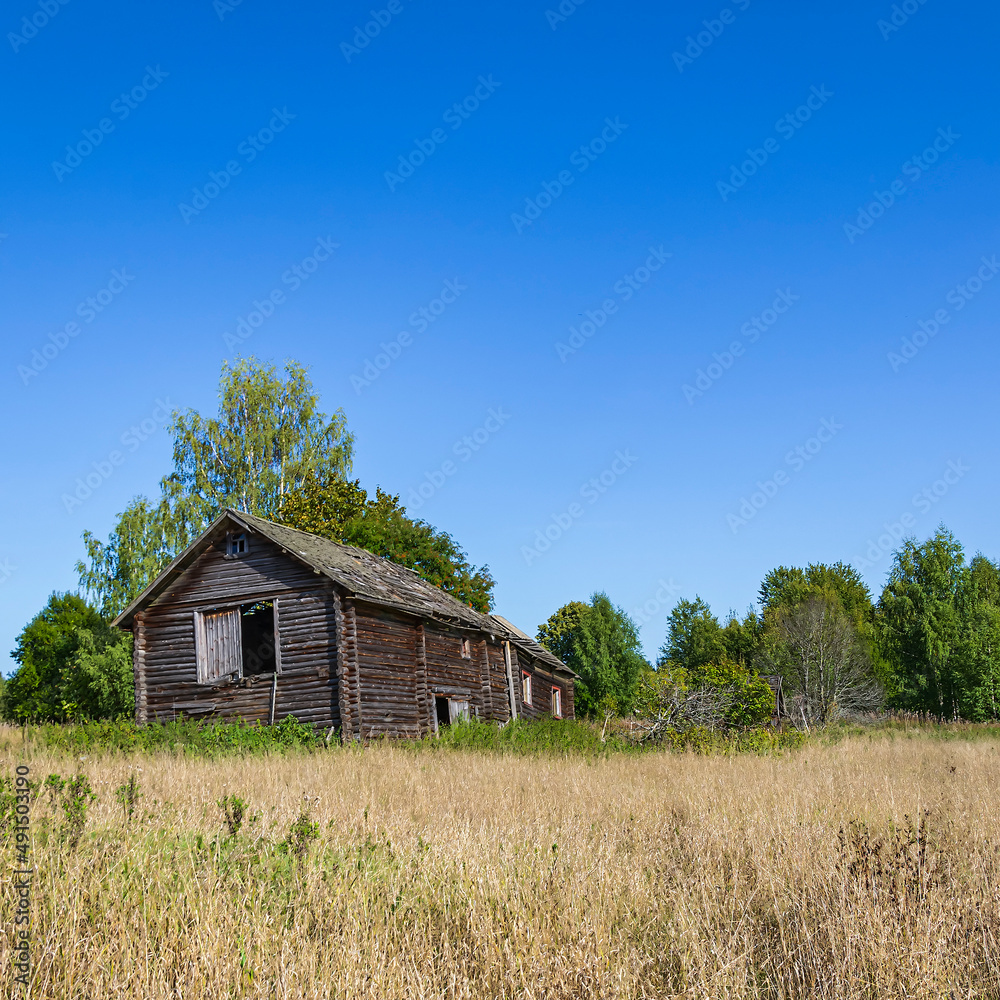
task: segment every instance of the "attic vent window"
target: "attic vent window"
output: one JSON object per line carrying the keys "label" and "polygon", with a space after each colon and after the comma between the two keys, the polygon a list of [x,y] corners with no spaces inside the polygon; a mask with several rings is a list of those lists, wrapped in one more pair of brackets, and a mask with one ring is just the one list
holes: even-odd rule
{"label": "attic vent window", "polygon": [[232,558],[238,558],[246,554],[248,550],[248,543],[246,533],[231,533],[227,535],[226,554]]}

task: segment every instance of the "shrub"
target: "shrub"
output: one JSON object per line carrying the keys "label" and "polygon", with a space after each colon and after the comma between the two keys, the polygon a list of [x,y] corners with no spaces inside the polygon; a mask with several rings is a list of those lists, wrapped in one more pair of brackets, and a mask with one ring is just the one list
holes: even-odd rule
{"label": "shrub", "polygon": [[473,750],[482,752],[520,755],[559,754],[605,755],[612,751],[631,751],[635,749],[626,739],[614,736],[602,742],[598,727],[581,721],[546,718],[535,720],[519,719],[501,726],[494,723],[472,719],[443,728],[438,737],[429,736],[420,741],[410,741],[411,746],[432,750],[455,749]]}
{"label": "shrub", "polygon": [[311,725],[300,723],[290,715],[275,726],[240,721],[235,723],[209,722],[188,719],[175,722],[154,722],[141,726],[126,720],[88,722],[71,725],[47,724],[33,728],[32,735],[44,746],[77,754],[101,752],[169,751],[195,755],[210,756],[253,754],[317,749],[325,744],[323,733]]}
{"label": "shrub", "polygon": [[286,851],[294,855],[300,862],[304,860],[311,843],[319,837],[319,826],[317,822],[313,821],[307,811],[303,810],[291,826],[287,838],[279,845],[281,850]]}
{"label": "shrub", "polygon": [[226,795],[216,803],[223,812],[229,839],[235,839],[238,835],[243,822],[245,813],[247,809],[247,802],[235,795]]}
{"label": "shrub", "polygon": [[141,794],[135,774],[133,772],[127,782],[117,787],[115,793],[116,801],[122,806],[126,823],[130,822]]}

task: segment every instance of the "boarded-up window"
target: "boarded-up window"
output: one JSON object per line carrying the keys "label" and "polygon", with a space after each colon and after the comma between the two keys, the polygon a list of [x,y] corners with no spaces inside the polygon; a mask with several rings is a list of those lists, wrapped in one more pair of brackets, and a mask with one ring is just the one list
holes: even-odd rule
{"label": "boarded-up window", "polygon": [[561,695],[561,689],[557,687],[553,687],[552,690],[551,700],[552,712],[553,717],[558,718],[562,718]]}
{"label": "boarded-up window", "polygon": [[195,625],[198,683],[210,684],[230,675],[240,674],[242,666],[242,636],[240,607],[224,611],[200,613],[195,614]]}

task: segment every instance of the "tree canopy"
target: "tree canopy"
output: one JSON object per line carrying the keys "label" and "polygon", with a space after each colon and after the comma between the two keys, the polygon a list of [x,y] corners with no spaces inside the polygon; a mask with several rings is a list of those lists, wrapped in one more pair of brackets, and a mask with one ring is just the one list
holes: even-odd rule
{"label": "tree canopy", "polygon": [[173,414],[173,476],[185,496],[200,498],[209,520],[226,507],[272,519],[278,514],[285,495],[311,478],[345,477],[352,468],[354,441],[341,408],[331,416],[322,413],[306,369],[295,361],[286,361],[283,380],[273,366],[260,365],[253,358],[240,360],[233,368],[224,362],[220,380],[218,417],[204,417],[195,410]]}
{"label": "tree canopy", "polygon": [[595,593],[588,604],[573,602],[562,607],[538,629],[537,640],[557,656],[579,675],[575,695],[578,713],[585,716],[596,716],[607,711],[623,714],[631,710],[637,699],[641,674],[649,665],[642,655],[637,626],[623,610],[614,606],[605,593]]}
{"label": "tree canopy", "polygon": [[781,608],[793,608],[810,597],[817,596],[836,601],[855,622],[870,619],[874,609],[870,592],[857,571],[850,565],[838,562],[830,565],[820,563],[811,564],[804,568],[779,566],[765,576],[760,588],[759,599],[762,610],[765,614]]}
{"label": "tree canopy", "polygon": [[943,525],[923,545],[907,538],[897,552],[878,609],[881,636],[886,655],[893,668],[893,687],[890,700],[894,706],[944,719],[962,718],[975,721],[996,718],[1000,709],[1000,568],[980,554],[967,564],[962,546]]}
{"label": "tree canopy", "polygon": [[324,480],[310,475],[305,482],[286,493],[275,520],[295,528],[368,550],[414,570],[423,578],[483,613],[491,611],[494,581],[487,567],[474,567],[451,536],[422,521],[409,518],[398,497],[376,489],[376,497],[370,498],[358,480],[348,481],[330,475]]}
{"label": "tree canopy", "polygon": [[105,718],[132,713],[134,706],[131,636],[109,626],[100,613],[77,595],[53,593],[45,607],[21,631],[12,655],[20,666],[3,687],[2,714],[9,721],[65,720],[84,718]]}

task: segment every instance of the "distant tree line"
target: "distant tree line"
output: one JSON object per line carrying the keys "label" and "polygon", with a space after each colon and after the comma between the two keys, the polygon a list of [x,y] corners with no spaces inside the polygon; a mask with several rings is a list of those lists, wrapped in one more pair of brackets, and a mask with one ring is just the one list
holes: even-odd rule
{"label": "distant tree line", "polygon": [[943,524],[929,540],[903,539],[877,603],[853,566],[842,563],[777,568],[766,574],[758,593],[758,607],[720,621],[703,599],[680,600],[668,616],[665,641],[654,665],[642,659],[635,623],[601,593],[588,604],[574,602],[561,608],[538,631],[538,640],[579,673],[578,705],[582,714],[599,715],[610,709],[622,714],[660,712],[727,725],[754,725],[768,720],[775,703],[768,679],[780,679],[788,717],[803,728],[886,709],[916,713],[932,719],[982,721],[1000,718],[1000,565],[980,554],[967,561],[962,546]]}
{"label": "distant tree line", "polygon": [[[842,563],[776,568],[763,578],[755,608],[721,622],[702,599],[680,600],[667,618],[664,643],[654,664],[644,658],[637,624],[603,593],[564,605],[539,627],[537,639],[577,673],[576,707],[582,716],[639,715],[678,723],[749,726],[768,721],[774,709],[773,679],[781,678],[787,711],[803,727],[886,708],[904,710],[939,719],[987,720],[1000,717],[1000,567],[980,554],[967,561],[958,540],[943,526],[924,543],[903,540],[877,604],[853,567]],[[130,637],[109,624],[225,507],[233,508],[374,552],[404,565],[479,611],[491,610],[494,582],[487,567],[475,567],[452,536],[408,515],[398,498],[377,488],[373,497],[351,475],[354,441],[342,412],[324,415],[305,368],[288,361],[283,374],[250,358],[222,368],[217,417],[205,418],[195,410],[172,414],[173,470],[161,480],[158,498],[137,497],[123,510],[106,542],[85,531],[86,558],[77,564],[80,594],[56,594],[22,631],[12,654],[19,667],[0,689],[0,715],[9,720],[64,720],[130,715],[134,709]]]}

